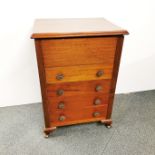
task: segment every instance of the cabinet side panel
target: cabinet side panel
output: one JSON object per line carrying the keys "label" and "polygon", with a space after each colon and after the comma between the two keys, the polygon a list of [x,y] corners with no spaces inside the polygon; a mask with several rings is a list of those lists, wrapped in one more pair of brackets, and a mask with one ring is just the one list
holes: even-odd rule
{"label": "cabinet side panel", "polygon": [[122,36],[118,36],[117,43],[116,52],[115,50],[115,55],[113,71],[111,84],[111,88],[110,90],[111,94],[108,107],[107,115],[107,119],[110,119],[111,117],[112,112],[113,104],[115,93],[116,86],[118,74],[120,62],[122,50],[123,43],[124,37],[122,34]]}
{"label": "cabinet side panel", "polygon": [[43,60],[42,51],[41,44],[41,40],[39,39],[35,39],[35,43],[36,53],[38,66],[39,76],[41,89],[42,99],[42,103],[44,114],[45,127],[47,128],[50,127],[48,109],[48,105],[46,95],[46,81],[44,65]]}

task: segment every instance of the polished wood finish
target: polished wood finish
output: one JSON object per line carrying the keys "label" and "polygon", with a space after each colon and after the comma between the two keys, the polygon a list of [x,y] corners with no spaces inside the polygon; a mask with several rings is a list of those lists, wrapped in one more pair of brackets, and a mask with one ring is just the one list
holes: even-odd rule
{"label": "polished wood finish", "polygon": [[[49,84],[55,83],[70,82],[83,81],[94,80],[111,79],[112,77],[112,66],[106,66],[102,64],[97,64],[93,65],[85,65],[73,66],[63,67],[47,68],[45,69],[46,75],[46,82]],[[63,74],[64,78],[61,80],[57,80],[56,76],[59,74]],[[99,77],[96,75],[99,70],[103,70],[104,74],[103,75]]]}
{"label": "polished wood finish", "polygon": [[41,42],[45,67],[52,67],[67,66],[84,65],[97,64],[112,65],[114,61],[114,57],[117,41],[117,37],[98,37],[96,38],[78,38],[58,39],[43,39]]}
{"label": "polished wood finish", "polygon": [[[50,98],[49,96],[48,101],[49,107],[51,110],[52,111],[59,110],[57,111],[62,111],[71,110],[69,111],[76,110],[81,110],[85,107],[97,107],[103,105],[108,104],[110,99],[110,95],[108,94],[98,93],[100,94],[89,95],[91,94],[75,95],[68,97],[64,96],[60,97],[56,97]],[[60,104],[62,103],[64,104],[64,108],[59,108],[59,104]],[[95,102],[98,98],[100,101],[100,103],[99,104],[95,104]],[[78,98],[78,100],[75,100],[75,98]]]}
{"label": "polished wood finish", "polygon": [[[110,92],[111,80],[96,80],[98,81],[94,80],[96,81],[89,81],[75,82],[71,83],[73,82],[65,83],[53,84],[49,85],[48,83],[46,90],[47,90],[47,96],[50,97],[69,97],[77,95],[84,95],[89,94],[91,97],[91,95],[95,96],[94,95],[102,93],[102,94],[106,94]],[[57,95],[57,90],[61,90],[60,89],[64,90],[64,95],[60,96]],[[97,86],[101,86],[103,88],[99,91],[97,91],[96,88]]]}
{"label": "polished wood finish", "polygon": [[37,19],[35,22],[33,33],[31,37],[34,38],[51,38],[70,37],[80,37],[96,36],[100,36],[119,35],[127,34],[129,33],[125,30],[113,24],[107,20],[103,18],[86,18],[80,19],[76,18],[78,19]]}
{"label": "polished wood finish", "polygon": [[44,132],[46,137],[59,126],[90,122],[99,121],[105,124],[109,128],[111,127],[112,121],[111,117],[118,73],[124,36],[123,35],[128,33],[127,31],[120,28],[103,19],[73,19],[71,20],[64,19],[60,20],[37,20],[34,33],[32,34],[32,38],[35,38],[35,42],[39,73],[42,96],[45,122],[45,127]]}
{"label": "polished wood finish", "polygon": [[[79,111],[76,109],[60,111],[61,110],[50,111],[51,115],[50,114],[51,120],[51,125],[56,126],[60,126],[72,124],[76,124],[76,121],[79,120],[79,121],[81,120],[85,121],[87,120],[96,119],[94,120],[98,119],[102,120],[106,118],[107,110],[107,104],[104,105],[95,107],[91,107],[80,109]],[[65,116],[65,120],[61,121],[59,119],[60,116]],[[97,112],[100,114],[98,116],[94,116],[94,113]]]}
{"label": "polished wood finish", "polygon": [[115,57],[114,66],[112,79],[111,86],[111,90],[110,90],[112,94],[112,96],[109,102],[107,117],[109,119],[111,118],[113,103],[114,97],[116,86],[117,79],[118,75],[119,68],[121,55],[122,51],[123,42],[124,38],[124,36],[118,36],[117,47],[115,53]]}
{"label": "polished wood finish", "polygon": [[45,128],[49,128],[50,127],[50,123],[48,109],[48,105],[46,95],[46,80],[44,66],[43,60],[41,47],[40,42],[40,40],[39,39],[35,39],[36,57],[37,55],[38,68],[40,81],[41,91],[43,104],[42,104],[44,111],[44,112]]}
{"label": "polished wood finish", "polygon": [[43,137],[48,138],[49,134],[55,130],[56,130],[56,127],[48,127],[50,128],[45,128],[44,131],[45,136]]}

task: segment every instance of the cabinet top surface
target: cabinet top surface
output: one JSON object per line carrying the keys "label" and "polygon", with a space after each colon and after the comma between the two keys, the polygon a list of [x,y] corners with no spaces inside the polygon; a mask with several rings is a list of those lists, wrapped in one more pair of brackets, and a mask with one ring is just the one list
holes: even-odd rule
{"label": "cabinet top surface", "polygon": [[76,19],[37,19],[34,24],[33,33],[31,37],[32,38],[52,38],[71,37],[98,36],[119,35],[124,35],[129,33],[125,30],[115,25],[103,18],[81,18],[83,19],[78,18]]}

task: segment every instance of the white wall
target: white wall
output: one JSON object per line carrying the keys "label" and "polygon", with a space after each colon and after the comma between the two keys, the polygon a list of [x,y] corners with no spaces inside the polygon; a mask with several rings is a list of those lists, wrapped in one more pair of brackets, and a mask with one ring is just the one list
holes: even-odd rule
{"label": "white wall", "polygon": [[118,1],[110,0],[65,0],[41,0],[43,1],[35,0],[25,0],[27,1],[15,0],[12,1],[8,0],[3,1],[1,0],[0,3],[0,106],[18,105],[23,104],[39,102],[41,101],[39,82],[37,71],[35,52],[33,41],[30,37],[32,30],[33,23],[35,18],[59,18],[91,17],[104,17],[125,28],[130,32],[130,35],[125,37],[125,41],[124,45],[122,58],[117,87],[117,93],[122,93],[146,90],[155,89],[155,38],[154,40],[155,32],[155,5],[154,0],[116,0]]}

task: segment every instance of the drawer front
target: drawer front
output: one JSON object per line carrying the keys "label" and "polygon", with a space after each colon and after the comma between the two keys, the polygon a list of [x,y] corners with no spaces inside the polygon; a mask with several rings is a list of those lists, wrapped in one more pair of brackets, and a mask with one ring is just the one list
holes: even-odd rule
{"label": "drawer front", "polygon": [[68,97],[64,96],[63,96],[59,98],[60,97],[56,97],[50,98],[49,96],[48,101],[49,107],[51,110],[53,112],[57,110],[61,111],[81,109],[88,107],[96,107],[101,106],[107,104],[108,104],[109,100],[109,96],[108,94],[104,94],[100,93],[94,95],[90,95],[86,93],[82,95],[76,95]]}
{"label": "drawer front", "polygon": [[79,122],[92,121],[101,120],[106,118],[107,110],[107,105],[102,105],[104,106],[90,108],[86,108],[79,110],[73,109],[75,110],[61,111],[49,111],[50,113],[50,117],[51,125],[54,126],[60,126],[70,124],[74,124]]}
{"label": "drawer front", "polygon": [[107,65],[112,65],[114,61],[115,49],[116,49],[117,37],[98,37],[94,38],[90,37],[92,38],[78,38],[58,39],[45,39],[41,41],[41,45],[43,54],[44,63],[45,67],[72,66],[76,65],[89,64],[97,64],[101,63]]}
{"label": "drawer front", "polygon": [[48,84],[57,83],[67,82],[82,81],[94,80],[107,79],[111,79],[112,77],[112,66],[107,66],[100,64],[96,65],[85,65],[75,66],[61,67],[47,68],[45,69],[46,75],[46,81]]}
{"label": "drawer front", "polygon": [[46,93],[48,98],[51,97],[56,97],[62,99],[60,98],[66,97],[70,97],[78,95],[86,95],[87,93],[87,96],[95,96],[99,94],[106,94],[110,92],[111,80],[101,80],[97,81],[91,81],[75,82],[67,83],[55,84],[47,85],[46,88]]}

